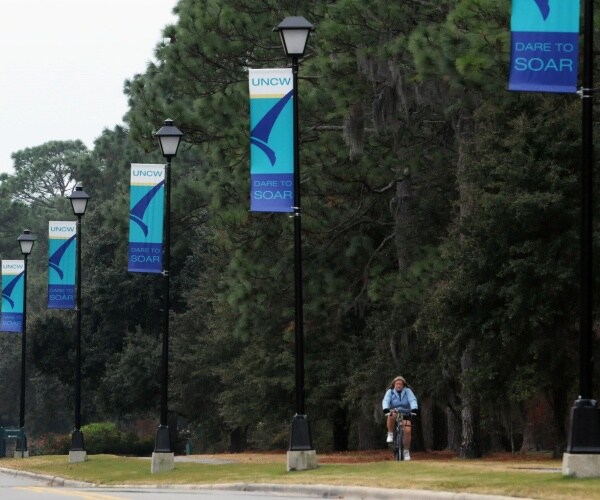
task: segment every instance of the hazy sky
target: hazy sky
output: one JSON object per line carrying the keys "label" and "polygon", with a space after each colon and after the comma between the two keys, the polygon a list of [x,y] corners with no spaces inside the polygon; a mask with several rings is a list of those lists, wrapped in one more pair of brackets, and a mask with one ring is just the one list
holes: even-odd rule
{"label": "hazy sky", "polygon": [[145,71],[148,62],[154,59],[154,48],[162,39],[162,29],[177,20],[171,12],[178,0],[0,0],[2,17],[0,71],[0,172],[13,172],[11,153],[53,140],[71,140],[80,139],[90,148],[103,129],[120,124],[127,109],[127,100],[123,93],[123,85],[125,80]]}

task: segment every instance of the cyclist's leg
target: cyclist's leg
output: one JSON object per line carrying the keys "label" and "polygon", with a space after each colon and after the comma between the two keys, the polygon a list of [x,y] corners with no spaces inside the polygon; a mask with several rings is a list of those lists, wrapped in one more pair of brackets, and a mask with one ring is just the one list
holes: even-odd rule
{"label": "cyclist's leg", "polygon": [[387,433],[386,442],[389,444],[393,443],[393,435],[394,431],[395,421],[394,417],[390,414],[388,414],[386,418],[386,425]]}
{"label": "cyclist's leg", "polygon": [[412,435],[412,423],[410,419],[405,419],[404,422],[404,447],[406,450],[410,450],[411,441]]}
{"label": "cyclist's leg", "polygon": [[387,416],[387,430],[392,433],[394,432],[395,424],[395,419],[394,415],[390,412]]}

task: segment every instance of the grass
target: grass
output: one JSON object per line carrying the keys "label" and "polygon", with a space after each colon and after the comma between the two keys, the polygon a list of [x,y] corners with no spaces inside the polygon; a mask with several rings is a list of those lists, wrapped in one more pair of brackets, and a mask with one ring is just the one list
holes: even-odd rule
{"label": "grass", "polygon": [[146,459],[118,457],[109,455],[90,455],[85,463],[69,464],[66,456],[49,456],[0,460],[0,467],[24,470],[37,473],[105,485],[130,484],[168,485],[234,483],[317,484],[431,490],[470,493],[478,493],[544,499],[600,499],[600,479],[578,479],[563,477],[560,471],[560,461],[530,459],[514,461],[464,460],[429,460],[405,462],[384,461],[363,463],[321,463],[318,469],[298,472],[286,472],[285,456],[271,456],[267,458],[241,460],[236,463],[218,465],[197,463],[176,462],[174,471],[157,474],[150,474],[150,461]]}

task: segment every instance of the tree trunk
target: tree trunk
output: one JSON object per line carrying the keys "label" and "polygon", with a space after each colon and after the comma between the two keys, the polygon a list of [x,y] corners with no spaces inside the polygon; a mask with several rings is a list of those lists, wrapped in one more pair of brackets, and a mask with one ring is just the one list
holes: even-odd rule
{"label": "tree trunk", "polygon": [[236,427],[230,434],[230,453],[238,453],[244,451],[246,447],[246,431],[241,427]]}
{"label": "tree trunk", "polygon": [[348,451],[348,428],[347,411],[342,408],[337,408],[334,413],[332,420],[333,430],[333,447],[334,451]]}
{"label": "tree trunk", "polygon": [[459,416],[449,405],[446,409],[447,433],[447,444],[446,449],[456,452],[460,451],[461,437],[461,425]]}
{"label": "tree trunk", "polygon": [[551,396],[552,400],[552,406],[554,435],[553,458],[561,458],[566,446],[567,437],[565,425],[567,419],[568,409],[567,393],[563,385],[558,382],[553,385]]}
{"label": "tree trunk", "polygon": [[381,432],[377,433],[374,431],[374,427],[370,418],[362,418],[357,422],[358,444],[358,450],[367,450],[380,448],[382,444],[385,444],[385,429],[383,425],[381,428]]}
{"label": "tree trunk", "polygon": [[467,346],[461,358],[461,369],[463,377],[461,395],[462,402],[461,407],[461,417],[462,429],[461,444],[459,454],[460,458],[479,458],[481,454],[478,425],[478,419],[476,407],[470,390],[467,386],[465,379],[470,369],[474,365],[473,344],[472,339]]}
{"label": "tree trunk", "polygon": [[411,225],[412,217],[411,201],[412,199],[412,185],[410,177],[408,177],[396,183],[396,195],[392,202],[392,209],[395,222],[395,243],[399,273],[405,273],[412,261],[411,250],[413,242]]}
{"label": "tree trunk", "polygon": [[[480,456],[478,439],[477,418],[475,404],[471,392],[468,387],[468,372],[474,364],[473,345],[474,341],[472,336],[475,332],[465,332],[465,334],[471,336],[462,355],[460,368],[461,376],[461,387],[460,391],[461,407],[460,413],[461,417],[462,430],[459,454],[460,458],[474,458]],[[457,179],[459,195],[459,218],[463,221],[471,211],[473,203],[472,196],[472,190],[466,174],[467,169],[466,152],[473,134],[473,119],[467,111],[461,111],[453,122],[453,126],[456,136],[458,156],[457,161]]]}
{"label": "tree trunk", "polygon": [[424,448],[430,450],[434,449],[434,436],[433,413],[433,405],[430,398],[426,398],[419,402],[420,413],[420,417],[423,439],[423,444]]}

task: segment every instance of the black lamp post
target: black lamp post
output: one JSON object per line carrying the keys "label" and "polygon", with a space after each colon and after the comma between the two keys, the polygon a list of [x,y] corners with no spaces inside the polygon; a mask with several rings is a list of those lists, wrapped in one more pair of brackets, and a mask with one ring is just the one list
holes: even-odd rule
{"label": "black lamp post", "polygon": [[81,427],[81,241],[82,237],[81,232],[81,218],[85,213],[90,196],[83,189],[81,183],[78,183],[69,197],[73,211],[77,218],[76,233],[76,241],[77,245],[76,252],[76,354],[75,381],[75,428],[72,434],[72,440],[70,452],[85,452],[83,435],[80,429]]}
{"label": "black lamp post", "polygon": [[168,425],[168,385],[169,331],[169,312],[170,304],[169,300],[170,288],[170,231],[171,177],[170,172],[172,158],[176,156],[183,133],[173,125],[173,120],[167,119],[164,124],[156,134],[160,145],[163,156],[168,160],[165,170],[165,206],[164,229],[163,272],[163,299],[164,303],[163,316],[163,338],[162,345],[160,386],[161,392],[160,424],[157,430],[154,453],[172,453],[171,443]]}
{"label": "black lamp post", "polygon": [[[581,189],[581,258],[580,277],[581,283],[580,310],[580,389],[579,396],[571,410],[570,427],[568,437],[567,454],[574,455],[580,454],[591,455],[600,455],[600,411],[596,400],[592,399],[593,387],[593,351],[592,347],[593,307],[593,176],[593,96],[595,91],[593,87],[593,0],[584,0],[584,35],[582,83],[581,95],[582,99],[582,166]],[[600,476],[600,462],[595,462],[596,466],[587,468],[593,471],[593,477]],[[582,474],[583,467],[579,467],[578,462],[573,462],[576,474]],[[563,461],[563,471],[565,471],[565,461]],[[573,460],[572,456],[567,460]]]}
{"label": "black lamp post", "polygon": [[298,107],[298,78],[299,60],[304,54],[310,33],[315,27],[302,16],[292,16],[284,19],[274,30],[279,33],[286,56],[291,57],[293,78],[293,105],[294,177],[294,248],[295,304],[295,374],[296,396],[296,413],[293,420],[290,444],[290,451],[301,451],[313,449],[310,429],[304,406],[304,379],[303,310],[301,238],[301,203],[300,180]]}
{"label": "black lamp post", "polygon": [[27,440],[24,428],[25,422],[26,368],[26,329],[27,307],[27,259],[32,250],[36,238],[32,235],[30,230],[25,229],[21,235],[17,238],[24,260],[23,293],[23,314],[22,325],[21,368],[20,403],[20,416],[19,420],[20,434],[20,438],[17,443],[16,450],[16,456],[25,457],[28,453]]}

